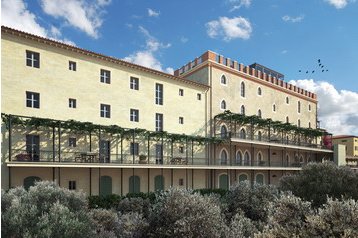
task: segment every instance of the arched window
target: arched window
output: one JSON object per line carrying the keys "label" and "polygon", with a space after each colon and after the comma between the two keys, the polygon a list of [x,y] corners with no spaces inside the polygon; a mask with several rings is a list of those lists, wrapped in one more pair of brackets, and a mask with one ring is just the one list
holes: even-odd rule
{"label": "arched window", "polygon": [[23,185],[26,190],[30,188],[30,187],[35,185],[35,182],[40,181],[42,180],[39,177],[35,176],[28,176],[30,177],[26,177],[23,182]]}
{"label": "arched window", "polygon": [[289,104],[289,99],[290,98],[286,97],[286,104]]}
{"label": "arched window", "polygon": [[273,112],[276,112],[276,105],[274,103],[272,107]]}
{"label": "arched window", "polygon": [[164,190],[164,177],[161,175],[157,175],[158,176],[155,176],[154,181],[155,189],[154,187],[155,191],[159,191]]}
{"label": "arched window", "polygon": [[223,174],[219,176],[219,188],[222,189],[228,189],[229,187],[228,175],[224,174]]}
{"label": "arched window", "polygon": [[242,155],[241,151],[237,151],[236,156],[236,164],[238,165],[242,165]]}
{"label": "arched window", "polygon": [[220,132],[221,138],[227,138],[228,134],[227,136],[227,129],[225,125],[222,125],[221,128]]}
{"label": "arched window", "polygon": [[224,100],[222,100],[220,106],[222,110],[226,110],[226,101]]}
{"label": "arched window", "polygon": [[260,151],[257,155],[257,164],[258,166],[262,166],[264,163],[263,158],[261,153]]}
{"label": "arched window", "polygon": [[241,111],[240,111],[242,115],[245,115],[245,106],[243,104],[241,107]]}
{"label": "arched window", "polygon": [[289,155],[286,155],[286,157],[285,166],[289,166],[290,162]]}
{"label": "arched window", "polygon": [[256,177],[256,183],[260,184],[264,184],[264,178],[263,174],[257,174]]}
{"label": "arched window", "polygon": [[244,165],[248,166],[249,164],[250,166],[250,156],[248,152],[246,151],[244,155]]}
{"label": "arched window", "polygon": [[262,93],[261,87],[258,87],[258,92],[257,90],[258,95],[260,95],[261,97]]}
{"label": "arched window", "polygon": [[227,83],[227,81],[225,75],[222,75],[221,78],[221,84],[222,84],[226,85]]}
{"label": "arched window", "polygon": [[298,108],[297,109],[299,114],[301,111],[301,104],[299,100],[298,102]]}
{"label": "arched window", "polygon": [[239,182],[242,182],[248,180],[248,176],[245,174],[240,174],[239,177]]}
{"label": "arched window", "polygon": [[221,160],[221,165],[226,165],[227,163],[228,156],[226,150],[222,150],[220,158]]}
{"label": "arched window", "polygon": [[257,113],[257,116],[260,118],[262,118],[262,113],[260,108]]}
{"label": "arched window", "polygon": [[245,97],[245,84],[243,81],[241,84],[241,97]]}
{"label": "arched window", "polygon": [[244,128],[243,127],[240,131],[240,138],[242,139],[246,139],[246,132]]}
{"label": "arched window", "polygon": [[131,176],[129,179],[129,193],[139,193],[140,191],[140,180],[139,176]]}
{"label": "arched window", "polygon": [[104,196],[111,195],[112,193],[112,178],[109,176],[101,176],[100,179],[100,196]]}
{"label": "arched window", "polygon": [[289,123],[289,118],[290,117],[286,116],[286,123]]}
{"label": "arched window", "polygon": [[297,123],[298,127],[302,126],[301,125],[301,122],[299,118]]}
{"label": "arched window", "polygon": [[258,131],[258,140],[261,141],[262,139],[262,132],[260,131]]}
{"label": "arched window", "polygon": [[311,128],[311,123],[309,121],[309,128]]}

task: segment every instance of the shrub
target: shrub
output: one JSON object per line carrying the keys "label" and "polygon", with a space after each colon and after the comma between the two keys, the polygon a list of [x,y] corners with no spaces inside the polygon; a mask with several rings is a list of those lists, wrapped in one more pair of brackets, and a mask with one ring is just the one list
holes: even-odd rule
{"label": "shrub", "polygon": [[119,195],[113,194],[105,196],[89,196],[88,198],[89,208],[100,208],[109,209],[116,208],[118,204],[122,199],[123,198]]}
{"label": "shrub", "polygon": [[126,238],[134,238],[147,237],[147,236],[149,225],[147,221],[142,215],[135,212],[128,212],[130,213],[123,214],[119,214],[118,231],[119,229],[119,237]]}
{"label": "shrub", "polygon": [[59,187],[52,182],[38,182],[27,191],[22,187],[11,189],[7,192],[2,192],[2,236],[7,237],[90,237],[94,234],[93,232],[91,220],[88,214],[87,202],[85,194],[71,191]]}
{"label": "shrub", "polygon": [[319,208],[317,214],[309,216],[307,219],[307,227],[303,233],[308,237],[358,237],[358,202],[352,199],[340,201],[329,198],[326,204],[324,204],[322,208]]}
{"label": "shrub", "polygon": [[231,187],[227,195],[226,199],[227,207],[226,214],[228,221],[238,213],[243,212],[244,215],[254,221],[265,222],[267,219],[267,208],[270,202],[271,202],[276,198],[278,193],[276,187],[268,185],[254,184],[252,187],[249,182],[245,181],[244,182],[238,183]]}
{"label": "shrub", "polygon": [[254,234],[258,231],[255,225],[252,220],[246,217],[241,213],[237,213],[233,218],[230,223],[229,229],[226,232],[225,237],[231,238],[244,237],[254,237]]}
{"label": "shrub", "polygon": [[349,198],[358,199],[358,174],[353,172],[352,170],[346,167],[339,167],[332,163],[310,163],[301,170],[298,174],[282,177],[280,181],[279,189],[286,191],[292,191],[293,194],[302,198],[308,201],[311,201],[314,206],[317,207],[323,204],[327,201],[327,196],[334,198]]}
{"label": "shrub", "polygon": [[193,191],[196,192],[197,192],[201,194],[202,195],[217,194],[221,196],[219,197],[225,197],[227,194],[228,190],[224,189],[197,189]]}
{"label": "shrub", "polygon": [[118,236],[120,232],[119,227],[119,220],[118,216],[115,212],[111,210],[101,209],[92,209],[90,213],[97,235],[97,237],[116,237]]}
{"label": "shrub", "polygon": [[152,211],[149,218],[151,230],[151,235],[154,237],[220,237],[224,232],[225,224],[222,218],[219,199],[217,196],[211,195],[203,196],[198,193],[192,193],[192,191],[176,189],[170,189],[157,196],[156,202],[153,206]]}
{"label": "shrub", "polygon": [[119,212],[123,214],[131,212],[136,212],[136,213],[144,215],[144,217],[148,217],[150,208],[150,204],[149,199],[143,199],[139,197],[133,197],[131,198],[125,198],[118,203],[117,209]]}

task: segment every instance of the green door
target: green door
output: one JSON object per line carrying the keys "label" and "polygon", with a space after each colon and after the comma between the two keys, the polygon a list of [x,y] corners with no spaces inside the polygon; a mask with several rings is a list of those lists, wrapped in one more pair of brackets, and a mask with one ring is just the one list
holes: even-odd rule
{"label": "green door", "polygon": [[100,181],[100,195],[103,196],[111,195],[112,193],[112,178],[109,176],[101,176]]}
{"label": "green door", "polygon": [[140,191],[140,180],[139,176],[131,176],[129,179],[129,193],[139,193]]}
{"label": "green door", "polygon": [[155,187],[155,191],[165,190],[164,189],[164,177],[161,175],[159,175],[154,178]]}
{"label": "green door", "polygon": [[26,190],[30,188],[32,186],[34,186],[36,181],[40,181],[42,180],[38,177],[34,176],[29,176],[31,177],[26,177],[24,180],[23,185]]}
{"label": "green door", "polygon": [[219,188],[222,189],[227,189],[229,188],[228,183],[228,176],[225,174],[221,175],[219,177]]}

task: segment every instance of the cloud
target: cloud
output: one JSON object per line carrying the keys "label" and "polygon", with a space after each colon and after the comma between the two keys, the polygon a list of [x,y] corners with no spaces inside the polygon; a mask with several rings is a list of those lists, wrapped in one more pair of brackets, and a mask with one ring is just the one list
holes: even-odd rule
{"label": "cloud", "polygon": [[158,17],[160,14],[160,12],[156,12],[156,11],[149,8],[148,9],[148,16],[151,17]]}
{"label": "cloud", "polygon": [[283,50],[282,49],[281,54],[285,54],[288,53],[288,50]]}
{"label": "cloud", "polygon": [[1,24],[10,27],[38,35],[38,36],[47,37],[47,30],[38,24],[36,16],[28,10],[26,4],[21,0],[17,1],[7,0],[1,0]]}
{"label": "cloud", "polygon": [[143,34],[145,36],[146,40],[146,44],[145,49],[137,51],[124,58],[124,60],[130,62],[150,68],[155,69],[160,71],[164,71],[172,74],[174,70],[172,70],[174,69],[169,67],[164,70],[162,65],[160,61],[156,58],[155,54],[159,52],[162,49],[170,48],[171,44],[164,44],[160,42],[154,37],[150,34],[148,30],[141,26],[139,26],[139,32]]}
{"label": "cloud", "polygon": [[301,15],[297,17],[292,17],[288,15],[286,15],[282,17],[282,21],[283,20],[287,22],[297,23],[300,22],[304,19],[304,15]]}
{"label": "cloud", "polygon": [[357,1],[355,0],[324,0],[327,2],[331,5],[335,7],[337,9],[341,9],[346,7],[348,3],[353,3]]}
{"label": "cloud", "polygon": [[230,12],[240,9],[241,7],[245,7],[248,8],[251,4],[251,0],[229,0],[228,3],[233,6],[232,7],[230,10]]}
{"label": "cloud", "polygon": [[207,32],[208,36],[212,38],[223,37],[223,40],[228,41],[232,40],[233,39],[240,38],[245,40],[249,39],[252,32],[252,28],[250,23],[248,19],[241,17],[227,18],[229,17],[221,17],[217,20],[214,20],[207,23],[206,22]]}
{"label": "cloud", "polygon": [[184,43],[188,42],[188,38],[187,38],[183,36],[180,38],[180,40],[183,44]]}
{"label": "cloud", "polygon": [[74,42],[66,38],[62,38],[61,30],[54,26],[50,26],[50,29],[47,29],[40,25],[37,21],[38,20],[35,14],[34,14],[27,9],[27,5],[21,0],[14,1],[12,0],[1,0],[1,20],[3,25],[23,31],[37,35],[43,37],[48,38],[71,45],[75,45]]}
{"label": "cloud", "polygon": [[333,85],[327,82],[323,81],[317,81],[317,82],[312,79],[304,79],[302,80],[289,81],[293,84],[310,91],[316,93],[318,98],[318,116],[321,123],[321,128],[327,129],[327,131],[336,135],[343,134],[351,134],[358,135],[358,93],[347,90],[342,90],[338,91]]}
{"label": "cloud", "polygon": [[90,2],[82,0],[41,0],[40,5],[41,3],[42,10],[47,14],[55,18],[60,18],[64,19],[67,24],[76,28],[84,32],[95,39],[98,38],[98,30],[101,26],[103,22],[102,16],[104,12],[104,7],[110,4],[111,1],[107,0],[99,0]]}

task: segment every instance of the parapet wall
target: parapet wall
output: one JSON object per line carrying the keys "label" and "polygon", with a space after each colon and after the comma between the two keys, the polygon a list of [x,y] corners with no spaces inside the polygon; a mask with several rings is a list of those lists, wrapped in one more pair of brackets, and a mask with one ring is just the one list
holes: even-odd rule
{"label": "parapet wall", "polygon": [[301,95],[308,97],[312,99],[317,99],[316,94],[303,89],[288,83],[282,80],[267,74],[244,65],[238,62],[217,54],[211,51],[207,51],[202,55],[178,69],[174,71],[174,76],[179,76],[193,69],[199,65],[209,60],[233,69],[243,73],[247,74],[256,78],[286,89]]}

